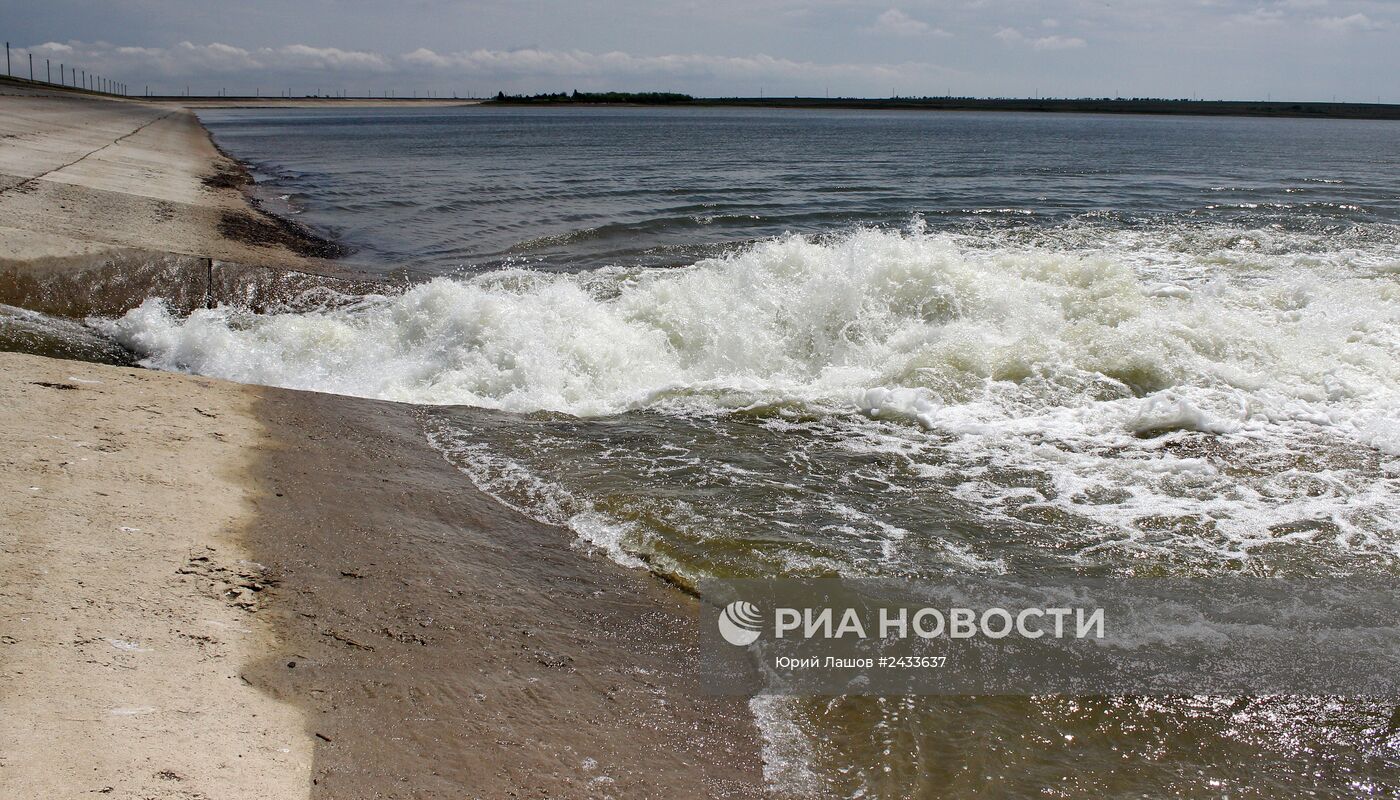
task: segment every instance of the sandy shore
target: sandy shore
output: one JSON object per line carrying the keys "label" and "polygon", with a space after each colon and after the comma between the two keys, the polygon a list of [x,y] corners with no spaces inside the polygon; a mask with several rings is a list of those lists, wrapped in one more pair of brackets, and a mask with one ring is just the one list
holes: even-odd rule
{"label": "sandy shore", "polygon": [[[413,406],[246,386],[201,378],[0,352],[0,797],[349,797],[761,797],[758,734],[744,704],[698,693],[694,601],[664,583],[573,548],[570,533],[533,522],[485,497],[428,445]],[[2,217],[0,263],[23,278],[44,271],[92,274],[74,254],[122,250],[118,237],[146,237],[109,267],[118,279],[179,247],[210,253],[224,246],[204,213],[223,204],[221,185],[191,190],[191,175],[218,176],[227,165],[186,113],[95,98],[0,97],[0,125],[29,125],[44,135],[0,143],[0,208],[30,213],[73,192],[125,206],[134,216],[80,239],[86,205],[61,227],[19,224],[39,217]],[[147,202],[170,202],[169,238],[141,229]],[[51,283],[39,302],[60,302],[81,285]],[[123,178],[90,168],[110,159]],[[144,151],[129,148],[158,134],[161,144]]]}

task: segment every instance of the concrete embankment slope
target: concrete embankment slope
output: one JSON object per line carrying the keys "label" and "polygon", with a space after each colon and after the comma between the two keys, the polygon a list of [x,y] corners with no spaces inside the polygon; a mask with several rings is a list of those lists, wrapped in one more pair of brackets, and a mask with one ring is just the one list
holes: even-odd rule
{"label": "concrete embankment slope", "polygon": [[243,670],[275,646],[272,629],[252,612],[266,579],[238,537],[256,518],[255,499],[247,477],[266,441],[255,415],[258,390],[214,381],[0,352],[0,796],[8,798],[146,797],[295,798],[309,794],[315,741],[295,706],[275,701],[242,679]]}
{"label": "concrete embankment slope", "polygon": [[228,798],[511,797],[760,797],[763,792],[757,732],[742,700],[702,696],[698,688],[694,600],[647,576],[571,548],[567,533],[529,520],[482,494],[427,444],[416,408],[406,405],[234,384],[198,377],[0,352],[0,797]]}
{"label": "concrete embankment slope", "polygon": [[176,307],[191,308],[222,300],[244,301],[321,282],[308,276],[351,277],[326,259],[340,253],[338,247],[253,207],[242,189],[250,180],[241,166],[218,151],[194,115],[184,108],[0,84],[0,303],[71,316],[120,313],[151,294],[168,298]]}

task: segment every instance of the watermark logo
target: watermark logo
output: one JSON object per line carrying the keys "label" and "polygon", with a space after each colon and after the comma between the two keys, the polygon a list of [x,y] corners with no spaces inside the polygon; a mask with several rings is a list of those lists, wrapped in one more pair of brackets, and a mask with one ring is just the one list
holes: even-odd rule
{"label": "watermark logo", "polygon": [[718,627],[722,637],[730,644],[737,646],[748,646],[759,638],[762,621],[762,616],[757,606],[746,601],[737,600],[728,604],[718,618]]}
{"label": "watermark logo", "polygon": [[1232,576],[1216,578],[1127,577],[1042,573],[1033,575],[947,575],[934,582],[888,579],[824,579],[710,580],[702,583],[701,671],[706,688],[719,694],[852,695],[1211,695],[1286,694],[1400,698],[1400,598],[1392,575],[1302,580]]}

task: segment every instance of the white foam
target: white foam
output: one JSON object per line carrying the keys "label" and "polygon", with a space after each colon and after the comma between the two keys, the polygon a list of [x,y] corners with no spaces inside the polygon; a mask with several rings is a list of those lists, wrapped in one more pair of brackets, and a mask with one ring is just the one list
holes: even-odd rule
{"label": "white foam", "polygon": [[[1398,258],[1393,238],[1343,245],[1276,230],[1075,230],[1055,242],[931,235],[917,225],[905,233],[866,229],[835,238],[783,237],[686,268],[561,275],[515,270],[462,279],[442,278],[350,308],[261,316],[223,307],[180,319],[152,300],[107,327],[149,365],[252,382],[414,402],[599,416],[638,408],[697,415],[793,403],[830,420],[858,415],[915,422],[903,437],[937,436],[944,466],[967,476],[957,495],[996,516],[1033,504],[1051,505],[1107,528],[1106,539],[1124,546],[1147,546],[1138,519],[1167,516],[1209,521],[1218,555],[1245,556],[1276,526],[1302,520],[1326,523],[1336,542],[1369,542],[1392,553],[1400,517],[1400,483],[1388,464],[1400,451],[1400,289],[1386,266]],[[625,538],[609,520],[550,511],[544,517],[568,523],[622,559]],[[1045,476],[1051,490],[1010,488],[993,479],[996,469],[1031,469]],[[1290,467],[1318,486],[1301,493],[1270,485],[1280,462]],[[1204,435],[1218,446],[1212,454],[1191,454],[1178,447],[1191,435]],[[888,536],[888,554],[897,553],[900,538]]]}

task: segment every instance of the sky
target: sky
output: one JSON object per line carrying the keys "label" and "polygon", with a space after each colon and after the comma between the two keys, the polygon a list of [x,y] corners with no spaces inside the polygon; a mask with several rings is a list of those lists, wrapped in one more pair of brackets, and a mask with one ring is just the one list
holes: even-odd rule
{"label": "sky", "polygon": [[9,42],[14,73],[27,76],[29,53],[35,57],[37,78],[44,76],[44,58],[57,77],[60,62],[127,82],[135,93],[176,94],[332,93],[462,96],[578,90],[679,91],[701,96],[919,96],[1176,97],[1400,102],[1400,0],[906,0],[540,0],[536,2],[427,0],[250,0],[203,2],[164,0],[0,0],[0,34]]}

